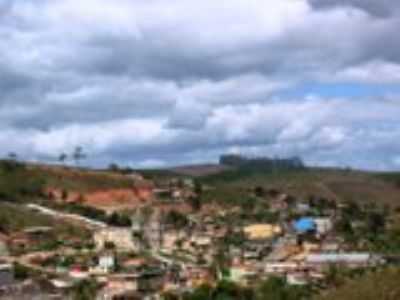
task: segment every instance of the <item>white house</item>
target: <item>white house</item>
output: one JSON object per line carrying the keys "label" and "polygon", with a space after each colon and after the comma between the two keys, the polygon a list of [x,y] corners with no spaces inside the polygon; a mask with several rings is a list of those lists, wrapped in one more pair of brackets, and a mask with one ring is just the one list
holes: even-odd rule
{"label": "white house", "polygon": [[99,259],[98,268],[101,273],[107,273],[112,272],[115,268],[115,258],[113,254],[109,253],[108,253],[100,256]]}
{"label": "white house", "polygon": [[322,234],[326,234],[332,230],[333,228],[333,223],[331,219],[329,218],[314,218],[315,226],[316,224],[316,229],[317,233]]}

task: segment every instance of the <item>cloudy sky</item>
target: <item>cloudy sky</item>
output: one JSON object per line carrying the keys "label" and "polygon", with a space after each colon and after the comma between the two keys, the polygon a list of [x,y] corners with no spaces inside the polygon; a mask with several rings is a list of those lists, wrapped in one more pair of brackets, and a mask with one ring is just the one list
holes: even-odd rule
{"label": "cloudy sky", "polygon": [[348,166],[357,168],[399,170],[400,163],[400,0],[92,0],[0,0],[0,157],[14,151],[23,159],[52,161],[62,152],[70,152],[80,144],[88,154],[87,165],[103,166],[113,162],[138,167],[160,166],[215,161],[219,154],[226,152],[274,156],[300,155],[310,164]]}

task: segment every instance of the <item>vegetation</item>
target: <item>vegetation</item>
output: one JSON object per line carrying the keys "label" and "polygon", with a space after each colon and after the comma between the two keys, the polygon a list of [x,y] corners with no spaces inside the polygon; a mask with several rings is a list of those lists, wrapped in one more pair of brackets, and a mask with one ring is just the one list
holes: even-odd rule
{"label": "vegetation", "polygon": [[85,280],[78,282],[74,287],[72,293],[72,299],[75,300],[92,300],[96,299],[96,296],[98,287],[95,281],[93,280]]}
{"label": "vegetation", "polygon": [[0,201],[15,202],[22,202],[27,200],[31,198],[36,198],[42,196],[43,185],[43,181],[30,175],[29,172],[24,165],[15,161],[10,160],[8,161],[0,161]]}
{"label": "vegetation", "polygon": [[[201,286],[191,293],[184,295],[183,299],[186,300],[294,300],[309,299],[311,294],[308,287],[295,287],[287,285],[283,279],[273,277],[261,283],[261,284],[254,289],[240,287],[232,282],[228,281],[221,281],[214,287],[206,285]],[[169,299],[174,299],[172,295]]]}
{"label": "vegetation", "polygon": [[54,221],[49,217],[40,214],[34,213],[22,207],[9,203],[0,203],[0,232],[9,233],[19,231],[28,227],[37,226],[50,226],[54,225]]}
{"label": "vegetation", "polygon": [[381,299],[390,300],[395,300],[400,299],[400,288],[399,284],[400,276],[400,269],[388,269],[369,273],[359,278],[347,281],[341,286],[322,295],[315,297],[315,300],[373,300]]}
{"label": "vegetation", "polygon": [[188,225],[189,221],[186,215],[181,213],[180,212],[175,210],[170,210],[165,217],[165,222],[170,225],[177,229],[181,229],[186,227]]}
{"label": "vegetation", "polygon": [[239,155],[222,155],[220,158],[220,164],[235,167],[257,170],[273,171],[280,170],[289,170],[304,169],[305,166],[301,158],[297,157],[280,159],[280,158],[273,158],[264,157],[250,158]]}
{"label": "vegetation", "polygon": [[17,280],[26,280],[28,277],[29,279],[30,271],[30,270],[22,265],[18,263],[14,263],[13,270],[14,268],[14,278]]}
{"label": "vegetation", "polygon": [[389,182],[393,183],[397,186],[396,187],[400,189],[400,172],[388,172],[386,173],[380,173],[376,174],[376,177],[386,181]]}
{"label": "vegetation", "polygon": [[[198,179],[205,186],[213,187],[203,191],[202,198],[203,202],[218,201],[222,203],[237,205],[241,205],[243,199],[251,195],[255,195],[260,198],[269,199],[274,197],[267,192],[273,189],[292,195],[296,195],[297,199],[307,200],[313,195],[317,195],[323,199],[332,200],[345,203],[351,201],[361,204],[374,203],[379,203],[383,205],[388,205],[395,208],[399,206],[398,197],[399,190],[394,180],[385,180],[381,177],[375,174],[363,172],[334,169],[310,169],[288,170],[272,171],[261,168],[237,168],[224,171],[217,174],[202,177]],[[398,178],[397,175],[391,174],[390,178]]]}

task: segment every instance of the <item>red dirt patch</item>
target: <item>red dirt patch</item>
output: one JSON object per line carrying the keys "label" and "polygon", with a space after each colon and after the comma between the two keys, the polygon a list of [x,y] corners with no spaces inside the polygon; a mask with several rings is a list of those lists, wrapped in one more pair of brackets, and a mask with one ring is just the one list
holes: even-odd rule
{"label": "red dirt patch", "polygon": [[62,199],[63,195],[61,190],[52,188],[48,188],[46,191],[47,194],[51,194],[53,199],[60,202],[79,202],[84,205],[90,206],[110,212],[127,209],[133,209],[143,204],[153,200],[153,187],[151,184],[143,182],[136,185],[130,188],[101,189],[91,192],[81,193],[74,191],[67,191],[67,195],[66,199]]}

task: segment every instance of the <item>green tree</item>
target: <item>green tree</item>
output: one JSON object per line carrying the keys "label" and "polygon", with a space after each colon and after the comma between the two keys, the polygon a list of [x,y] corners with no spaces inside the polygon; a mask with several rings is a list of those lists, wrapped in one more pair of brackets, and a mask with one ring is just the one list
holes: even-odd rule
{"label": "green tree", "polygon": [[72,294],[73,300],[92,300],[96,299],[97,290],[98,288],[97,283],[93,280],[83,280],[76,284],[73,289]]}
{"label": "green tree", "polygon": [[61,153],[58,158],[59,162],[63,163],[62,164],[67,160],[68,156],[66,153]]}
{"label": "green tree", "polygon": [[190,206],[191,206],[192,210],[196,212],[200,211],[202,206],[202,201],[199,195],[197,193],[196,195],[189,197],[188,201]]}
{"label": "green tree", "polygon": [[76,165],[79,165],[79,162],[84,159],[88,157],[87,156],[84,152],[82,146],[77,146],[74,150],[72,156],[75,161]]}
{"label": "green tree", "polygon": [[18,263],[14,263],[14,278],[18,280],[26,280],[29,276],[29,269],[22,265]]}

